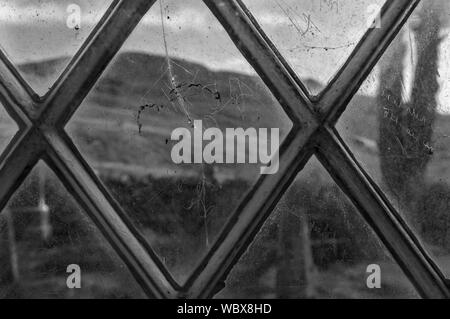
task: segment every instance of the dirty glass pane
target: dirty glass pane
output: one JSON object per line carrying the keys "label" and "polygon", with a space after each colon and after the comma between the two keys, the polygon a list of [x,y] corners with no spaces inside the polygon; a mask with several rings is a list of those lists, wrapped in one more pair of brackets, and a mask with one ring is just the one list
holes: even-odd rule
{"label": "dirty glass pane", "polygon": [[319,94],[345,62],[369,27],[379,27],[379,12],[386,1],[383,0],[248,0],[242,0],[264,31],[313,95]]}
{"label": "dirty glass pane", "polygon": [[450,133],[449,83],[450,71],[448,64],[450,42],[447,36],[449,7],[447,1],[424,1],[404,28],[352,101],[337,126],[338,130],[363,167],[379,185],[421,239],[446,275],[450,277],[450,221],[449,217],[450,199],[449,141]]}
{"label": "dirty glass pane", "polygon": [[308,298],[324,299],[329,298],[338,299],[351,298],[366,299],[418,298],[416,291],[367,224],[362,219],[355,208],[316,159],[312,158],[306,167],[297,177],[247,251],[233,269],[227,279],[225,287],[215,298],[287,298],[291,299]]}
{"label": "dirty glass pane", "polygon": [[[275,99],[229,38],[226,32],[202,1],[158,1],[143,19],[82,105],[67,128],[77,147],[155,250],[178,282],[182,283],[211,246],[228,218],[246,192],[261,175],[262,159],[265,163],[264,150],[275,156],[278,146],[290,129],[291,123]],[[240,128],[252,136],[233,141],[233,131]],[[183,152],[176,151],[182,141],[186,142]],[[211,151],[212,140],[217,142],[215,150]],[[181,131],[185,133],[183,139],[176,133]],[[215,137],[207,136],[207,132],[215,132]]]}
{"label": "dirty glass pane", "polygon": [[[78,206],[53,173],[45,164],[39,163],[34,169],[0,215],[0,298],[56,298],[60,299],[75,298],[141,298],[146,297],[125,266],[92,222]],[[75,276],[79,274],[79,281]]]}
{"label": "dirty glass pane", "polygon": [[1,0],[0,5],[0,46],[10,60],[14,62],[25,79],[39,95],[43,95],[47,92],[105,12],[113,0],[79,0],[75,1],[69,0]]}
{"label": "dirty glass pane", "polygon": [[18,127],[16,123],[9,115],[4,108],[4,107],[0,102],[0,155],[7,146],[18,130]]}

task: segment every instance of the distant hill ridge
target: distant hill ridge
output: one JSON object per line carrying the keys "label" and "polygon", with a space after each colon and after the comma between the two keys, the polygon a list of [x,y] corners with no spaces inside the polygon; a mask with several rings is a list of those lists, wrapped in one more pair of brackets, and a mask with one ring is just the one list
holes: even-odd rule
{"label": "distant hill ridge", "polygon": [[[221,103],[232,103],[214,116],[218,125],[224,127],[252,126],[257,127],[283,127],[286,133],[289,124],[287,118],[260,79],[254,76],[228,71],[213,71],[200,64],[172,58],[174,71],[177,76],[177,81],[181,86],[191,84],[199,85],[195,95],[190,97],[194,108],[189,110],[199,118],[211,112],[211,106],[217,102],[212,92],[216,90],[220,93]],[[169,105],[168,96],[170,89],[166,69],[166,57],[138,52],[126,52],[117,55],[87,99],[88,103],[92,103],[101,108],[115,110],[131,110],[134,115],[141,104]],[[352,148],[370,145],[370,150],[360,150],[360,152],[369,154],[375,149],[378,138],[378,125],[379,107],[374,97],[363,95],[356,95],[352,100],[337,127],[347,142],[356,141]],[[52,75],[70,60],[63,57],[39,62],[22,64],[19,68],[25,74],[44,78]],[[450,136],[450,116],[439,114],[436,121],[435,138],[434,145],[438,158],[445,158],[450,155],[447,139],[441,137]],[[182,118],[183,114],[168,107],[163,113],[153,112],[150,117],[161,126],[170,130],[174,122],[170,120],[175,117]],[[98,118],[98,114],[91,114],[86,110],[85,116]],[[99,119],[108,118],[107,112]],[[209,87],[209,92],[200,86]],[[313,81],[311,78],[304,81]],[[372,153],[367,157],[373,157]]]}
{"label": "distant hill ridge", "polygon": [[[213,71],[200,64],[173,58],[172,63],[177,82],[180,92],[189,90],[189,100],[193,103],[190,110],[197,118],[201,118],[211,113],[213,107],[220,108],[221,105],[228,105],[219,113],[215,114],[219,124],[227,125],[251,123],[256,127],[271,125],[287,129],[287,118],[280,106],[276,106],[277,102],[258,77],[231,71]],[[125,52],[116,56],[107,68],[92,92],[88,97],[89,101],[104,107],[112,108],[135,109],[142,105],[170,105],[170,99],[176,102],[176,94],[170,91],[167,69],[167,62],[164,56],[154,55],[137,52]],[[69,62],[69,58],[57,58],[38,62],[26,63],[19,66],[20,71],[29,77],[45,79],[52,76],[59,71]]]}

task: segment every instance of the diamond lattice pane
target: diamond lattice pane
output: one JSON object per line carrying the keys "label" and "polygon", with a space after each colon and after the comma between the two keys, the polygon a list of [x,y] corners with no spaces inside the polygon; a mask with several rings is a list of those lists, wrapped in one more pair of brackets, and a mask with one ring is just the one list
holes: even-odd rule
{"label": "diamond lattice pane", "polygon": [[[18,190],[0,216],[0,276],[1,280],[0,297],[7,298],[143,298],[145,295],[126,267],[92,222],[79,207],[50,169],[44,163],[39,163]],[[75,276],[80,273],[79,281]]]}
{"label": "diamond lattice pane", "polygon": [[[144,235],[179,282],[183,282],[213,243],[226,221],[241,199],[260,176],[264,150],[275,155],[277,148],[277,136],[281,142],[290,129],[291,123],[275,99],[232,42],[221,25],[202,2],[192,1],[171,1],[157,2],[142,20],[68,126],[68,131],[79,149]],[[233,133],[226,130],[246,129],[253,137],[233,142]],[[181,130],[185,133],[185,152],[176,150],[181,138],[171,135]],[[202,136],[208,132],[217,132],[216,136],[202,142]],[[217,142],[218,148],[211,152],[211,139]],[[180,153],[187,154],[183,159],[178,158]],[[204,153],[215,157],[208,160]]]}
{"label": "diamond lattice pane", "polygon": [[406,220],[415,231],[446,275],[450,277],[450,220],[448,214],[450,202],[449,138],[450,134],[450,106],[448,80],[450,73],[447,62],[450,46],[450,42],[445,35],[448,28],[448,2],[440,1],[426,1],[419,7],[352,101],[336,127],[362,166],[381,187]]}
{"label": "diamond lattice pane", "polygon": [[18,127],[16,123],[9,115],[6,111],[3,105],[0,102],[0,153],[5,149],[10,142],[11,140],[18,131]]}
{"label": "diamond lattice pane", "polygon": [[38,1],[28,0],[2,0],[0,4],[0,46],[10,59],[18,68],[24,78],[39,95],[45,95],[56,80],[112,2],[112,0],[93,1],[89,0],[74,1],[68,0],[42,0]]}
{"label": "diamond lattice pane", "polygon": [[[320,299],[329,298],[335,299],[362,298],[418,298],[417,293],[396,263],[392,261],[385,248],[361,217],[358,212],[317,160],[313,158],[295,180],[246,252],[231,272],[226,282],[226,288],[216,297],[221,298],[312,298]],[[378,271],[379,278],[374,277]]]}
{"label": "diamond lattice pane", "polygon": [[365,0],[361,1],[347,0],[318,0],[314,1],[308,0],[283,0],[279,1],[265,0],[242,0],[264,31],[313,95],[318,95],[345,62],[368,28],[378,26],[378,14],[385,1],[381,0]]}

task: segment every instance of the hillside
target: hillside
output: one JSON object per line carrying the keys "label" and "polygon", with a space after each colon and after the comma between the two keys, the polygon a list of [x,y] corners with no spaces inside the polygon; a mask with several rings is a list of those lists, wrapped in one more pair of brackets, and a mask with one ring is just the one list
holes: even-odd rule
{"label": "hillside", "polygon": [[[97,167],[110,172],[116,170],[132,173],[157,175],[161,173],[161,168],[167,168],[167,173],[180,168],[172,165],[169,157],[171,145],[168,140],[173,129],[181,126],[191,127],[189,120],[203,119],[207,126],[230,127],[280,127],[283,136],[289,131],[290,123],[275,100],[259,78],[238,73],[220,71],[214,72],[199,64],[174,59],[172,63],[179,94],[185,99],[184,108],[180,107],[179,96],[171,87],[166,70],[167,63],[165,57],[135,52],[128,52],[117,56],[87,98],[68,127],[69,131],[82,151],[91,161]],[[358,94],[352,101],[337,127],[340,133],[360,160],[376,179],[380,179],[376,148],[378,124],[378,108],[373,97]],[[450,175],[444,162],[449,156],[447,137],[450,133],[450,116],[440,114],[437,118],[434,141],[435,159],[430,167],[430,178],[443,175],[436,173],[445,170],[445,177],[450,183]],[[67,63],[69,59],[57,59],[21,65],[20,69],[26,78],[44,79],[49,77]],[[241,169],[232,167],[232,176],[243,174],[251,179],[247,171],[248,167]],[[186,165],[186,170],[195,168]],[[222,171],[226,171],[228,167],[222,167]]]}
{"label": "hillside", "polygon": [[[172,66],[179,92],[185,95],[187,107],[193,118],[201,118],[209,114],[217,107],[224,107],[218,114],[220,124],[247,126],[248,121],[258,127],[271,124],[277,127],[282,127],[287,118],[281,119],[282,114],[280,109],[270,108],[266,105],[260,105],[274,100],[260,80],[252,76],[232,72],[212,71],[199,64],[188,62],[183,60],[173,59]],[[168,108],[167,112],[160,112],[152,117],[164,117],[168,114],[185,115],[168,107],[171,102],[175,102],[176,96],[168,86],[167,63],[165,57],[133,52],[119,54],[109,66],[93,91],[89,96],[88,101],[106,108],[112,108],[124,110],[138,110],[139,106],[156,104]],[[68,59],[61,58],[42,62],[25,64],[18,67],[26,77],[32,77],[45,78],[49,77],[64,64],[68,64]]]}
{"label": "hillside", "polygon": [[[275,100],[265,87],[261,80],[253,76],[229,72],[214,72],[199,64],[173,59],[173,66],[180,92],[186,97],[186,110],[180,109],[176,93],[171,91],[164,57],[135,52],[119,54],[110,65],[69,124],[68,130],[83,153],[96,168],[110,174],[117,172],[142,176],[150,173],[155,176],[174,175],[176,170],[180,171],[180,167],[173,166],[170,159],[170,134],[173,129],[181,126],[190,127],[188,114],[193,119],[203,119],[208,126],[231,127],[280,127],[283,135],[289,131],[290,123]],[[376,143],[378,139],[378,107],[374,98],[370,96],[356,95],[337,125],[338,130],[358,158],[376,180],[381,180]],[[429,179],[450,182],[450,172],[447,168],[446,162],[450,155],[448,141],[450,134],[450,116],[441,114],[437,116],[433,146],[435,151],[434,159],[429,168]],[[34,83],[45,82],[40,80],[49,78],[64,65],[68,63],[69,58],[56,59],[20,65],[20,69],[25,78]],[[222,167],[225,176],[239,176],[252,179],[247,166],[236,168]],[[191,166],[184,166],[181,171],[195,173],[196,169]],[[12,135],[12,127],[2,135]],[[6,137],[2,136],[2,144],[6,144]]]}
{"label": "hillside", "polygon": [[[123,170],[156,174],[160,173],[162,167],[171,170],[180,169],[170,161],[170,133],[177,127],[192,127],[191,120],[202,119],[205,127],[218,127],[222,129],[230,127],[255,127],[280,128],[282,136],[288,133],[290,122],[261,80],[252,76],[224,71],[214,72],[201,65],[175,59],[172,63],[178,89],[173,91],[166,68],[167,63],[164,57],[137,53],[123,53],[116,57],[82,105],[69,125],[68,129],[77,144],[93,165],[98,167],[111,166]],[[21,70],[25,77],[48,77],[62,63],[63,58],[38,63],[22,65]],[[240,173],[231,168],[232,172],[223,174],[235,176]],[[240,171],[247,175],[247,168],[242,167]],[[229,167],[223,167],[222,171],[230,171]],[[186,166],[187,170],[196,168]]]}
{"label": "hillside", "polygon": [[[124,53],[115,58],[66,128],[83,154],[96,170],[109,189],[179,282],[183,282],[220,232],[230,213],[258,177],[258,167],[250,165],[215,165],[211,168],[198,165],[174,165],[170,158],[172,144],[169,140],[172,129],[182,126],[192,128],[189,120],[202,119],[207,126],[228,127],[279,127],[285,136],[290,125],[277,103],[257,77],[229,72],[214,72],[200,65],[173,59],[173,72],[176,76],[177,90],[173,89],[165,71],[166,61],[163,57],[136,53]],[[385,263],[385,289],[379,296],[410,294],[407,282],[393,263],[385,260],[379,244],[355,210],[317,161],[313,160],[308,164],[259,235],[265,240],[256,241],[238,265],[227,283],[227,289],[233,289],[233,282],[244,297],[274,294],[276,290],[274,278],[279,260],[279,218],[284,211],[302,207],[304,215],[308,216],[314,261],[319,268],[318,285],[322,289],[319,295],[331,297],[359,296],[374,297],[366,291],[360,280],[367,264],[376,260]],[[337,127],[340,133],[368,171],[377,181],[381,181],[378,161],[377,140],[379,106],[373,97],[356,95]],[[449,175],[445,166],[448,152],[445,136],[450,136],[450,117],[439,115],[436,123],[434,160],[430,167],[430,179],[446,179]],[[55,263],[59,268],[64,261],[65,252],[68,248],[61,225],[71,225],[66,214],[61,217],[63,223],[57,224],[55,212],[62,213],[58,203],[66,203],[54,194],[65,190],[55,184],[47,202],[52,210],[52,223],[56,230],[54,251],[63,257]],[[27,78],[44,79],[50,77],[67,59],[55,60],[22,65],[21,70]],[[28,255],[39,241],[18,238],[20,251]],[[14,126],[2,116],[2,142],[12,135]],[[34,204],[35,191],[24,189],[22,196]],[[73,248],[80,252],[92,247],[92,256],[97,256],[96,247],[85,244]],[[41,257],[33,255],[33,263],[46,270]],[[337,273],[342,275],[339,281],[330,281]],[[46,184],[53,185],[55,181],[49,178]],[[73,229],[74,235],[82,232],[77,228]]]}

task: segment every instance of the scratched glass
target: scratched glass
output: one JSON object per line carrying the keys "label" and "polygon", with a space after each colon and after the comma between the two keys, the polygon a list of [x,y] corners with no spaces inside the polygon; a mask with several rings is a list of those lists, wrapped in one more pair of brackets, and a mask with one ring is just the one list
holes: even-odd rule
{"label": "scratched glass", "polygon": [[[203,2],[191,1],[165,1],[162,6],[158,1],[145,16],[75,115],[67,129],[79,149],[104,183],[180,284],[185,281],[193,269],[215,241],[228,218],[248,191],[260,176],[260,164],[248,163],[248,156],[255,153],[249,140],[245,149],[235,151],[247,156],[246,163],[218,163],[176,164],[171,156],[172,150],[179,142],[171,139],[172,131],[181,128],[186,129],[194,135],[202,129],[217,128],[224,133],[227,128],[280,129],[280,143],[291,127],[291,123],[277,102],[230,39],[228,35]],[[219,157],[228,153],[229,147],[225,144],[223,150],[216,150]],[[202,154],[201,147],[193,146],[193,154]],[[264,136],[258,134],[259,142],[265,143]]]}
{"label": "scratched glass", "polygon": [[75,1],[69,0],[42,0],[38,1],[26,0],[1,0],[0,5],[0,46],[9,59],[17,66],[20,73],[38,95],[45,95],[67,65],[72,57],[80,47],[112,2],[112,0],[79,0]]}
{"label": "scratched glass", "polygon": [[[410,282],[390,256],[383,245],[362,218],[354,207],[314,156],[297,177],[277,206],[247,251],[232,270],[224,288],[217,298],[279,298],[300,299],[304,298],[327,299],[346,299],[350,298],[365,299],[419,298],[417,293]],[[369,265],[379,265],[379,272],[374,272]]]}
{"label": "scratched glass", "polygon": [[277,0],[243,0],[243,1],[267,35],[313,95],[318,95],[346,61],[368,28],[379,26],[378,14],[385,1],[381,0]]}
{"label": "scratched glass", "polygon": [[448,24],[448,2],[436,1],[422,2],[423,6],[418,8],[409,22],[403,29],[374,70],[353,99],[337,126],[339,132],[361,164],[387,195],[419,237],[447,277],[450,277],[450,218],[448,214],[450,207],[450,172],[449,168],[450,140],[450,89],[449,82],[450,70],[448,65],[450,44],[447,36]]}
{"label": "scratched glass", "polygon": [[9,115],[6,111],[2,104],[0,102],[0,154],[5,149],[10,142],[11,140],[18,131],[18,127],[16,123]]}
{"label": "scratched glass", "polygon": [[[28,299],[55,298],[60,299],[85,298],[145,298],[143,292],[126,267],[89,218],[78,206],[53,173],[45,164],[39,163],[27,178],[0,215],[0,298]],[[67,282],[72,272],[67,272],[69,265],[78,265],[80,269],[80,288],[69,289]]]}

